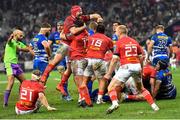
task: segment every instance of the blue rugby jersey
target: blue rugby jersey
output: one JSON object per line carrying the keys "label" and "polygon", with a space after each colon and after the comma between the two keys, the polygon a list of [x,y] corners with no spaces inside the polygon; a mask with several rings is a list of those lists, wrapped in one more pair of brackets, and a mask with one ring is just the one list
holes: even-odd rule
{"label": "blue rugby jersey", "polygon": [[113,51],[116,51],[116,43],[118,40],[118,36],[115,34],[113,34],[111,40],[112,38],[113,44]]}
{"label": "blue rugby jersey", "polygon": [[48,40],[52,41],[53,47],[53,49],[52,52],[54,56],[56,52],[60,45],[60,33],[56,31],[56,32],[51,33],[48,39]]}
{"label": "blue rugby jersey", "polygon": [[47,40],[46,36],[42,34],[39,34],[35,36],[32,40],[30,44],[31,47],[32,45],[35,54],[35,58],[33,59],[38,60],[45,62],[48,62],[48,56],[45,50],[43,45],[42,44],[43,41],[47,41]]}
{"label": "blue rugby jersey", "polygon": [[168,98],[172,96],[173,92],[177,91],[176,90],[176,87],[173,85],[172,80],[172,74],[169,74],[170,70],[169,72],[169,69],[165,69],[167,70],[161,70],[157,72],[156,79],[161,82],[161,83],[157,96],[160,96],[164,98]]}
{"label": "blue rugby jersey", "polygon": [[153,57],[166,56],[168,56],[168,52],[167,48],[172,45],[172,41],[170,37],[168,37],[165,33],[159,32],[161,33],[158,33],[152,36],[151,40],[155,42],[154,43],[152,54]]}

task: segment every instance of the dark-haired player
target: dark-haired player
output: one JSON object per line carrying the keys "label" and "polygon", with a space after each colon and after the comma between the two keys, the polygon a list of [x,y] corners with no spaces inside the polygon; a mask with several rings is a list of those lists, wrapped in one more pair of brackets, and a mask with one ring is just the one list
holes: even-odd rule
{"label": "dark-haired player", "polygon": [[83,93],[86,103],[88,104],[89,100],[90,102],[90,97],[87,91],[87,86],[88,78],[92,76],[93,75],[95,75],[99,82],[99,89],[97,101],[97,104],[101,104],[103,102],[102,98],[104,94],[104,92],[106,81],[103,79],[102,79],[105,74],[107,70],[105,69],[107,68],[104,60],[105,54],[108,51],[112,51],[113,49],[113,44],[111,39],[105,35],[104,34],[105,30],[105,26],[103,24],[99,24],[97,27],[96,32],[94,35],[88,37],[87,51],[86,55],[87,61],[88,59],[88,64],[84,72],[83,84],[81,86],[81,90],[82,88],[84,89],[83,92],[85,93]]}
{"label": "dark-haired player", "polygon": [[30,47],[31,45],[34,52],[34,59],[33,63],[34,61],[33,68],[35,70],[40,70],[42,74],[43,73],[45,69],[48,64],[49,60],[51,56],[51,52],[50,47],[48,43],[48,39],[47,39],[50,33],[51,29],[51,25],[47,23],[43,23],[41,26],[39,33],[33,38],[31,44],[30,42]]}
{"label": "dark-haired player", "polygon": [[173,86],[172,79],[172,74],[168,68],[168,63],[166,62],[167,61],[162,60],[158,61],[158,62],[156,66],[157,71],[158,70],[156,77],[156,79],[155,88],[153,94],[154,98],[159,99],[175,99],[176,97],[176,88],[174,84]]}

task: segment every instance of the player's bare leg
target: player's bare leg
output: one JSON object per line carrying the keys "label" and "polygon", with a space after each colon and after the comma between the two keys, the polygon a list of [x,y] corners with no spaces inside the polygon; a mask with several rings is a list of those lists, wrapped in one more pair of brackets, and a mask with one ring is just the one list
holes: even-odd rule
{"label": "player's bare leg", "polygon": [[[124,83],[113,78],[108,87],[108,91],[110,98],[112,102],[112,105],[107,109],[106,113],[109,114],[113,112],[115,110],[119,108],[118,93],[121,94],[121,91],[124,85]],[[119,89],[116,89],[117,88]]]}
{"label": "player's bare leg", "polygon": [[159,109],[159,108],[155,103],[153,99],[153,98],[148,90],[144,88],[144,87],[141,80],[136,82],[137,86],[137,88],[141,93],[144,98],[149,104],[154,111],[158,111]]}

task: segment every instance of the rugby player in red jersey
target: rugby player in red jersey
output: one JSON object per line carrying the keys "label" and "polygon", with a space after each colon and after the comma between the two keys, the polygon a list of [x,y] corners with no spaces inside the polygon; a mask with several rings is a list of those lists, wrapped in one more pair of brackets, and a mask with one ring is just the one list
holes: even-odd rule
{"label": "rugby player in red jersey", "polygon": [[[46,68],[46,69],[43,74],[41,78],[41,81],[45,84],[47,80],[47,77],[49,74],[59,62],[60,61],[67,55],[68,55],[69,51],[69,46],[71,43],[74,38],[75,40],[76,35],[81,33],[82,32],[87,29],[85,22],[89,21],[91,19],[99,19],[102,17],[98,14],[83,15],[81,6],[75,5],[71,7],[71,15],[66,18],[64,22],[64,29],[61,35],[61,38],[64,39],[61,43],[63,43],[62,44],[57,51],[57,52],[54,58],[49,64]],[[83,26],[77,27],[79,26],[75,26],[75,22],[81,20],[83,22]],[[68,75],[63,79],[68,79],[70,75],[69,72]]]}
{"label": "rugby player in red jersey", "polygon": [[102,79],[106,72],[106,66],[104,58],[107,51],[112,51],[113,49],[113,44],[111,39],[105,35],[104,34],[105,30],[105,26],[103,24],[99,24],[97,27],[96,32],[94,35],[88,37],[87,51],[86,56],[88,63],[88,64],[84,72],[83,83],[81,86],[82,91],[81,92],[83,96],[85,99],[87,105],[89,105],[89,103],[91,103],[90,95],[89,95],[87,87],[87,83],[90,77],[94,75],[95,75],[99,82],[99,90],[98,95],[97,104],[99,104],[103,102],[102,99],[103,94],[104,96],[104,92],[106,81],[103,79]]}
{"label": "rugby player in red jersey", "polygon": [[56,110],[56,108],[50,107],[46,98],[44,94],[44,89],[45,89],[43,85],[39,83],[40,77],[40,71],[38,70],[34,70],[32,74],[32,79],[30,80],[24,80],[21,85],[20,88],[20,93],[19,100],[16,104],[15,108],[16,114],[27,114],[37,112],[37,111],[40,107],[41,104],[45,106],[47,109],[48,110]]}
{"label": "rugby player in red jersey", "polygon": [[151,106],[153,110],[157,111],[159,110],[158,106],[154,103],[153,99],[148,90],[145,89],[142,84],[141,75],[143,60],[141,56],[142,54],[142,49],[137,41],[133,39],[127,35],[128,31],[126,26],[124,25],[119,25],[116,30],[116,34],[117,34],[119,39],[117,43],[117,46],[115,54],[114,54],[110,64],[109,69],[105,76],[103,76],[107,79],[109,79],[110,78],[115,67],[115,63],[119,60],[120,60],[120,66],[118,70],[113,78],[110,83],[108,87],[108,91],[110,98],[112,102],[112,106],[107,109],[107,114],[109,114],[111,113],[119,107],[117,91],[117,89],[119,89],[118,92],[122,93],[121,92],[121,91],[123,88],[126,81],[131,77],[132,77],[137,81],[135,81],[140,87],[138,88],[139,90],[147,101]]}

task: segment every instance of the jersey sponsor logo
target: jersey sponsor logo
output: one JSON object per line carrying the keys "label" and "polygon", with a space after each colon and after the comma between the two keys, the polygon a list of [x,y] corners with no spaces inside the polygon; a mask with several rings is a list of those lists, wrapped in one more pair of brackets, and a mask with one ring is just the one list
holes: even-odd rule
{"label": "jersey sponsor logo", "polygon": [[95,50],[100,50],[100,48],[102,44],[103,41],[99,39],[95,40],[93,39],[91,43],[90,49]]}

